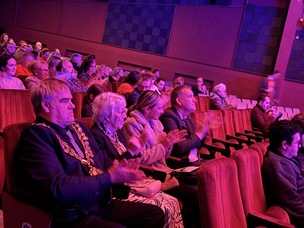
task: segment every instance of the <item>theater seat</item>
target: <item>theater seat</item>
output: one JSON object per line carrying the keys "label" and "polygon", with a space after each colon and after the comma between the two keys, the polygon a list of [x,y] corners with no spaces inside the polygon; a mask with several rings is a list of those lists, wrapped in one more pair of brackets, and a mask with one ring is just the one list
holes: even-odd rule
{"label": "theater seat", "polygon": [[15,151],[22,132],[24,128],[30,125],[30,123],[20,123],[7,126],[4,130],[4,144],[5,166],[5,186],[2,197],[3,209],[4,228],[29,227],[47,228],[51,227],[51,215],[47,212],[30,204],[26,203],[19,199],[15,197],[12,193],[12,186],[11,173],[12,163]]}
{"label": "theater seat", "polygon": [[199,204],[201,212],[201,221],[202,227],[211,228],[246,228],[246,221],[239,189],[237,170],[236,164],[234,160],[230,158],[219,158],[203,162],[198,171],[197,177],[199,192]]}
{"label": "theater seat", "polygon": [[269,146],[269,142],[258,142],[260,143],[255,143],[250,146],[250,149],[252,149],[258,152],[260,160],[260,165],[262,166],[263,161],[264,157],[265,153],[266,154],[268,146]]}
{"label": "theater seat", "polygon": [[75,106],[74,111],[73,109],[75,119],[81,118],[81,112],[83,105],[84,98],[86,94],[87,93],[79,92],[73,92],[72,95],[72,101]]}
{"label": "theater seat", "polygon": [[272,227],[294,227],[290,223],[289,217],[286,211],[282,208],[278,206],[272,206],[271,208],[267,208],[266,203],[262,181],[261,172],[260,159],[258,154],[255,150],[249,149],[243,149],[234,152],[231,157],[233,159],[236,161],[237,167],[238,178],[241,196],[245,214],[250,220],[250,222],[258,222],[258,220],[254,220],[249,214],[261,214],[262,218],[263,217],[269,220],[267,221],[273,223]]}
{"label": "theater seat", "polygon": [[4,181],[5,172],[4,165],[4,148],[3,131],[5,127],[11,124],[25,122],[30,122],[35,120],[35,114],[31,104],[30,92],[27,90],[13,90],[9,89],[7,90],[0,90],[0,196],[1,198]]}

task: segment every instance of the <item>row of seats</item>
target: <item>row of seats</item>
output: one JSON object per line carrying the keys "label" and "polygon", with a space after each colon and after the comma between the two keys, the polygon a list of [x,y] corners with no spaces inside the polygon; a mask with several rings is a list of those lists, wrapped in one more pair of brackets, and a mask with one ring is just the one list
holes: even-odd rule
{"label": "row of seats", "polygon": [[[199,200],[201,215],[202,226],[213,228],[229,227],[233,228],[254,227],[258,225],[263,225],[269,227],[292,227],[289,222],[289,218],[285,211],[276,206],[267,210],[263,189],[260,170],[263,159],[268,143],[263,142],[253,144],[247,149],[238,150],[233,153],[230,158],[223,158],[215,159],[203,162],[200,167],[197,176],[199,191]],[[30,123],[20,123],[7,126],[4,130],[5,146],[6,185],[3,194],[4,223],[6,228],[20,227],[25,222],[30,224],[34,227],[50,227],[52,215],[49,213],[36,207],[32,204],[21,201],[10,194],[11,186],[9,171],[16,146],[22,131],[25,127],[30,125]],[[92,123],[91,118],[81,119],[89,127]]]}
{"label": "row of seats", "polygon": [[249,149],[243,149],[235,151],[230,158],[220,158],[207,161],[202,163],[198,171],[197,177],[199,190],[199,199],[201,214],[202,227],[219,228],[234,228],[255,227],[259,226],[266,227],[294,227],[290,222],[289,217],[285,210],[278,206],[273,206],[267,209],[261,175],[261,167],[263,155],[265,147],[265,143],[258,143],[262,146],[253,144],[259,150]]}
{"label": "row of seats", "polygon": [[256,142],[260,142],[265,140],[266,136],[260,132],[254,131],[253,132],[250,117],[251,109],[246,109],[242,110],[210,110],[206,112],[196,111],[191,114],[194,119],[195,125],[199,125],[203,122],[209,122],[209,128],[207,136],[204,143],[204,146],[200,152],[203,158],[205,154],[209,154],[210,158],[214,158],[219,154],[215,152],[220,152],[220,154],[229,157],[232,152],[238,149],[247,148],[252,144]]}

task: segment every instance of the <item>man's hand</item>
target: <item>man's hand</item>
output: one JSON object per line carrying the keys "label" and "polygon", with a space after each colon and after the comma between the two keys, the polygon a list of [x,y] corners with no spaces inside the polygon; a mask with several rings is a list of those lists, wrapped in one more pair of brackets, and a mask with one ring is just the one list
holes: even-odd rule
{"label": "man's hand", "polygon": [[143,171],[139,170],[139,159],[135,159],[125,160],[125,159],[119,162],[117,161],[119,160],[114,160],[113,165],[107,170],[110,174],[112,183],[126,183],[124,182],[130,183],[144,179],[146,177]]}

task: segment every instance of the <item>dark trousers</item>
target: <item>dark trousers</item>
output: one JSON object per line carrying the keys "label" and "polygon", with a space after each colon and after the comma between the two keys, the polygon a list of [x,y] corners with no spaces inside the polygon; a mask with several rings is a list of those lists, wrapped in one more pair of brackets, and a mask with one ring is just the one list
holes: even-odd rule
{"label": "dark trousers", "polygon": [[165,192],[177,198],[183,202],[183,204],[182,215],[185,228],[201,228],[200,217],[199,201],[198,196],[198,189],[197,184],[190,184],[179,181],[179,185],[180,186]]}
{"label": "dark trousers", "polygon": [[159,228],[163,228],[164,224],[164,214],[161,208],[156,206],[147,204],[121,201],[117,200],[113,200],[109,206],[100,206],[100,213],[96,213],[91,215],[83,216],[69,223],[61,224],[57,223],[53,223],[51,227],[58,228],[64,227],[67,228],[115,228],[132,227]]}

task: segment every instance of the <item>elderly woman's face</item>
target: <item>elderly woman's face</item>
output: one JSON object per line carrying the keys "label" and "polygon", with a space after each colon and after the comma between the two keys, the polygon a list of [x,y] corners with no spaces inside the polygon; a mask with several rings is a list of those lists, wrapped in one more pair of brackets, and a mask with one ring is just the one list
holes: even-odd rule
{"label": "elderly woman's face", "polygon": [[124,105],[123,107],[119,107],[115,108],[113,113],[109,120],[109,123],[108,128],[111,128],[108,130],[115,131],[122,128],[125,120],[127,116],[126,113],[126,108]]}

